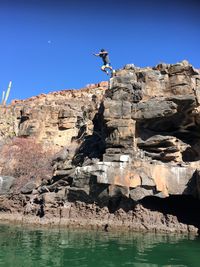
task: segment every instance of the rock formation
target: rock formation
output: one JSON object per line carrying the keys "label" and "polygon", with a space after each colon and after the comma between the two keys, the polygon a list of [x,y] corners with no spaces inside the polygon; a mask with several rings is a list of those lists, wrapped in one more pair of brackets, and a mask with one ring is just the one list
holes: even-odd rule
{"label": "rock formation", "polygon": [[[197,232],[200,227],[200,219],[195,215],[199,207],[200,183],[200,72],[186,61],[175,64],[160,64],[155,67],[139,68],[131,64],[126,65],[123,69],[117,70],[115,75],[108,81],[79,90],[65,90],[35,97],[22,101],[13,101],[8,107],[0,107],[0,140],[2,157],[0,161],[1,174],[0,181],[0,217],[10,219],[14,217],[28,221],[30,217],[39,223],[94,225],[107,228],[113,226],[142,230],[153,230],[185,232]],[[36,170],[26,170],[26,158],[30,159]],[[49,161],[48,170],[46,161],[47,157]],[[190,212],[193,204],[194,212]]]}

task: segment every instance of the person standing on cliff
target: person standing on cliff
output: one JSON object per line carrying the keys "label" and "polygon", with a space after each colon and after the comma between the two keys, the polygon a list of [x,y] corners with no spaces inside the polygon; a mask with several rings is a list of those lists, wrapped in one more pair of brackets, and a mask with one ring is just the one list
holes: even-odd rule
{"label": "person standing on cliff", "polygon": [[105,69],[110,69],[112,75],[113,73],[114,75],[114,71],[110,63],[109,56],[108,52],[104,49],[100,49],[102,50],[98,53],[94,53],[93,55],[101,57],[103,61],[103,66],[102,64],[101,70],[107,73],[107,75],[109,75],[109,71]]}

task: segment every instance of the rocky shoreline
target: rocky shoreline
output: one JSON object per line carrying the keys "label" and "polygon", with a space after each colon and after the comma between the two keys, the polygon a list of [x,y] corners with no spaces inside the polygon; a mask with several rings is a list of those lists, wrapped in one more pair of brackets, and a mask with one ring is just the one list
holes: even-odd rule
{"label": "rocky shoreline", "polygon": [[169,214],[164,214],[161,212],[155,211],[145,208],[140,204],[137,204],[133,210],[126,212],[121,208],[114,213],[110,213],[107,207],[101,208],[94,204],[86,204],[82,202],[78,202],[74,203],[69,203],[63,207],[61,207],[48,211],[42,216],[37,216],[29,214],[25,214],[20,212],[0,212],[0,222],[14,223],[14,224],[38,226],[53,227],[76,228],[91,229],[109,231],[129,231],[144,232],[167,233],[193,234],[198,235],[199,233],[199,227],[193,225],[180,222],[176,216]]}

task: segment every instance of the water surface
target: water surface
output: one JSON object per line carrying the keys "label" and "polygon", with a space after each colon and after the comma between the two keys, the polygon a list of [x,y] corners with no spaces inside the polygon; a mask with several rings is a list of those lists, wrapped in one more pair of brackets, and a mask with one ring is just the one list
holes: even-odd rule
{"label": "water surface", "polygon": [[32,229],[28,227],[20,227],[4,225],[0,225],[0,266],[11,267],[69,267],[108,267],[131,266],[141,267],[174,266],[192,266],[196,267],[200,266],[200,239],[193,236],[169,235],[148,234],[128,233],[113,233],[97,231],[90,231],[55,229]]}

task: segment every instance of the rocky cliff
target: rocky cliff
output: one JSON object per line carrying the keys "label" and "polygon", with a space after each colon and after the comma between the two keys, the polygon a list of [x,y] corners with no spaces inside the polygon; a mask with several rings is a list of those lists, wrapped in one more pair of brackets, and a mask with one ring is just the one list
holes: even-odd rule
{"label": "rocky cliff", "polygon": [[176,64],[160,64],[152,68],[139,68],[129,64],[122,69],[116,71],[115,75],[109,81],[78,90],[65,90],[35,97],[22,101],[13,101],[8,107],[0,107],[0,134],[1,154],[0,167],[1,171],[0,184],[0,218],[4,219],[29,221],[38,223],[89,225],[103,227],[107,230],[113,226],[139,230],[152,230],[186,232],[197,232],[200,227],[200,219],[198,215],[200,188],[200,72],[187,62],[187,60]]}

